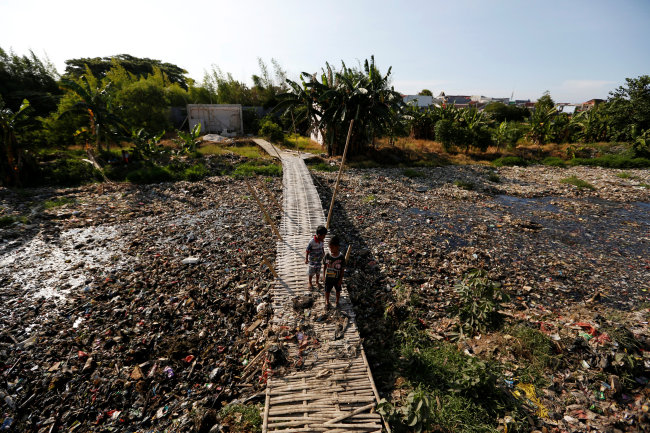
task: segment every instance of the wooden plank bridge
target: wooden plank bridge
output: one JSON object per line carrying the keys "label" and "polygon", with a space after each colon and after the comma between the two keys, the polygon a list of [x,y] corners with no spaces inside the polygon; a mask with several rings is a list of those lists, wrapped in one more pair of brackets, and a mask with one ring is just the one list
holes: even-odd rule
{"label": "wooden plank bridge", "polygon": [[[340,300],[340,308],[325,311],[324,291],[308,288],[305,248],[319,225],[326,225],[320,199],[303,159],[299,154],[280,150],[264,140],[256,139],[256,143],[272,156],[281,158],[283,166],[283,215],[280,227],[281,240],[277,241],[277,278],[272,292],[273,324],[280,329],[308,329],[289,346],[289,359],[298,360],[293,370],[281,377],[275,376],[268,378],[263,419],[263,433],[333,432],[382,432],[382,419],[374,410],[379,399],[360,339],[350,299],[344,284]],[[314,300],[313,306],[303,311],[294,309],[293,299],[310,295]]]}

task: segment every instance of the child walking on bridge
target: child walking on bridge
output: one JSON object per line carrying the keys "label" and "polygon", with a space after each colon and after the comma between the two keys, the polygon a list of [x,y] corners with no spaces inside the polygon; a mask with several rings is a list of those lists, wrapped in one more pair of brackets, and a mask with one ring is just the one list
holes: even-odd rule
{"label": "child walking on bridge", "polygon": [[312,279],[315,274],[316,278],[316,284],[320,289],[319,276],[324,254],[324,240],[328,230],[322,225],[317,228],[315,236],[310,241],[307,247],[306,251],[305,264],[309,264],[309,269],[308,273],[309,279],[309,288],[313,289]]}
{"label": "child walking on bridge", "polygon": [[329,246],[329,253],[325,255],[323,260],[324,266],[323,273],[323,277],[325,284],[325,310],[329,309],[329,298],[332,288],[335,288],[336,292],[336,299],[335,308],[339,309],[339,302],[342,285],[342,281],[345,268],[345,258],[340,249],[340,241],[338,236],[334,236],[330,239]]}

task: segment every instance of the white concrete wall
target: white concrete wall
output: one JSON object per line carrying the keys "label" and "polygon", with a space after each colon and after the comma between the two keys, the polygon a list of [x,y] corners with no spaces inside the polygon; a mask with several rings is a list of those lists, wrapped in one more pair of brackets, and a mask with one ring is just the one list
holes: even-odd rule
{"label": "white concrete wall", "polygon": [[197,123],[201,123],[201,134],[214,133],[224,135],[243,135],[243,121],[242,108],[240,104],[188,104],[187,107],[189,125],[191,130]]}

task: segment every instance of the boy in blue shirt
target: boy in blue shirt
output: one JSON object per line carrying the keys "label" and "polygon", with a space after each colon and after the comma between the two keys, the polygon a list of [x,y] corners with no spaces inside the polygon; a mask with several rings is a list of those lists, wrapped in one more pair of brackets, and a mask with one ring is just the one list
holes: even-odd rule
{"label": "boy in blue shirt", "polygon": [[307,247],[306,251],[305,264],[309,264],[309,269],[308,273],[309,279],[309,288],[313,289],[312,278],[315,274],[316,278],[316,283],[319,288],[321,287],[319,281],[319,275],[324,254],[324,240],[328,230],[322,225],[317,227],[316,234],[310,241]]}

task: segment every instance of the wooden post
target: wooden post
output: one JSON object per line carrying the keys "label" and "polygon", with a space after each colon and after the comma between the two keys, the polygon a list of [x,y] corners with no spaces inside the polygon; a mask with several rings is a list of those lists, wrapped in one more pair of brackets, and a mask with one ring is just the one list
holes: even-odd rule
{"label": "wooden post", "polygon": [[348,245],[347,251],[346,252],[345,259],[346,267],[348,266],[348,262],[351,250],[351,245]]}
{"label": "wooden post", "polygon": [[263,264],[265,264],[269,269],[277,280],[279,277],[274,268],[264,255],[263,257]]}
{"label": "wooden post", "polygon": [[353,118],[350,123],[349,129],[343,154],[340,167],[335,186],[327,219],[326,228],[329,230],[331,218],[335,201],[335,199],[340,181],[346,157],[352,131],[354,120]]}
{"label": "wooden post", "polygon": [[275,225],[271,219],[265,208],[263,204],[258,197],[254,190],[246,178],[245,182],[250,192],[253,196],[262,211],[267,222],[270,226],[275,235],[282,241],[283,240],[280,234]]}

